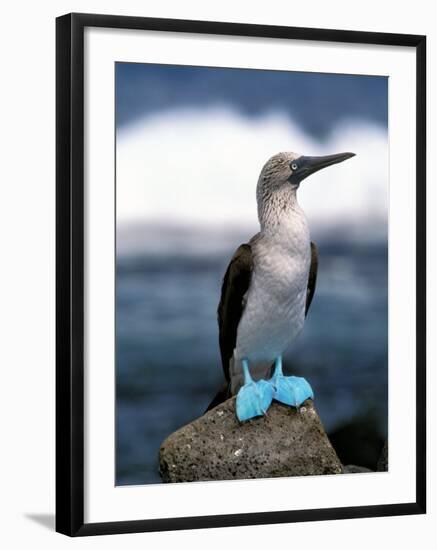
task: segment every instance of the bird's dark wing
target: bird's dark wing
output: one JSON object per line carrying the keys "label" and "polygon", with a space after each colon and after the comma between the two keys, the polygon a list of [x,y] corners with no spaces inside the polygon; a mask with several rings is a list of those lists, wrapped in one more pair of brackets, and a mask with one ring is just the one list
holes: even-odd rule
{"label": "bird's dark wing", "polygon": [[236,250],[226,271],[223,281],[221,292],[221,299],[218,307],[219,343],[223,368],[226,380],[229,382],[229,361],[233,355],[236,342],[238,325],[244,308],[244,298],[250,283],[253,266],[252,250],[250,244],[243,244]]}
{"label": "bird's dark wing", "polygon": [[310,306],[313,298],[316,286],[317,275],[318,265],[318,252],[317,247],[315,243],[311,242],[311,262],[308,281],[306,302],[305,315],[307,315]]}

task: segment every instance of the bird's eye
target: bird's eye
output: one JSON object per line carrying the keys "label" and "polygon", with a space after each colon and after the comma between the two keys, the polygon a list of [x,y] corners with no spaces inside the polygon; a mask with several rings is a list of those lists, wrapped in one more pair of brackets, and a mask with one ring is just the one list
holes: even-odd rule
{"label": "bird's eye", "polygon": [[291,166],[292,170],[294,171],[298,169],[298,165],[296,163],[292,163]]}

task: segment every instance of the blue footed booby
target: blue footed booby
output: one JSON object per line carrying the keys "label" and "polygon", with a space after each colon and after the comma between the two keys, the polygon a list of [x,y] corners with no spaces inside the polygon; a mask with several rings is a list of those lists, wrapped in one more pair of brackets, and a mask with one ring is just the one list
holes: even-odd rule
{"label": "blue footed booby", "polygon": [[[260,173],[256,192],[260,230],[248,243],[240,245],[234,254],[224,276],[218,310],[219,340],[222,363],[226,380],[224,387],[209,405],[208,410],[232,395],[236,395],[236,413],[239,420],[243,421],[265,414],[273,399],[290,406],[299,407],[306,399],[314,397],[311,387],[304,378],[282,375],[282,354],[301,331],[315,292],[318,260],[317,247],[311,240],[306,217],[297,200],[297,190],[304,179],[319,170],[353,157],[354,153],[349,152],[319,157],[302,155],[291,152],[282,152],[269,159]],[[269,378],[273,364],[274,374]]]}

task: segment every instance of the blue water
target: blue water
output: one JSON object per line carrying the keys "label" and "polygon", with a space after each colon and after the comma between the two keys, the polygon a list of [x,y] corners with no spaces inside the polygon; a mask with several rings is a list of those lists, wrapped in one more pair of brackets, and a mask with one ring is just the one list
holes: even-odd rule
{"label": "blue water", "polygon": [[[117,291],[116,338],[117,344],[116,479],[117,485],[159,483],[158,454],[160,444],[172,432],[202,414],[223,380],[219,354],[216,312],[222,277],[232,252],[231,248],[228,253],[182,255],[174,251],[165,256],[144,252],[117,257]],[[377,419],[377,430],[385,437],[387,425],[387,244],[360,244],[332,241],[319,244],[319,270],[317,290],[303,332],[284,358],[285,370],[306,377],[313,387],[316,396],[315,403],[325,427],[329,431],[355,417],[368,414]]]}

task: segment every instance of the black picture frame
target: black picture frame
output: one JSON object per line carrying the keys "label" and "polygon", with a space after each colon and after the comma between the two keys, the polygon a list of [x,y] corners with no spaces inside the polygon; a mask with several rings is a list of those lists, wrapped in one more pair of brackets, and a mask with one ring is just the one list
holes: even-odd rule
{"label": "black picture frame", "polygon": [[[229,23],[74,13],[56,19],[56,231],[56,476],[56,531],[71,536],[77,536],[233,526],[416,514],[425,513],[426,509],[426,301],[426,163],[426,36]],[[95,523],[84,523],[84,28],[97,27],[151,30],[206,34],[384,45],[415,48],[417,64],[416,85],[416,163],[416,228],[417,232],[416,251],[416,406],[416,500],[406,503],[320,509],[250,513]]]}

